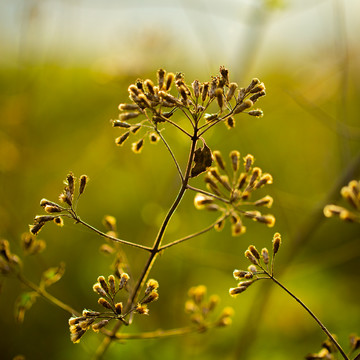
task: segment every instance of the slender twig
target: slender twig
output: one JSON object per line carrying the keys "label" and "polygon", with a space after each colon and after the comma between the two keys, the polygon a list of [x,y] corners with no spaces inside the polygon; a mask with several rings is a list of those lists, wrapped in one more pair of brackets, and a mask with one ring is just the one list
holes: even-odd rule
{"label": "slender twig", "polygon": [[225,203],[230,204],[230,202],[229,200],[222,197],[218,196],[214,194],[192,186],[188,185],[187,188],[190,190],[195,191],[216,199]]}
{"label": "slender twig", "polygon": [[155,129],[156,133],[157,133],[166,147],[170,154],[174,162],[177,169],[177,170],[182,182],[184,181],[184,179],[179,163],[178,163],[172,150],[161,133],[156,127]]}
{"label": "slender twig", "polygon": [[81,223],[81,224],[95,232],[101,236],[109,239],[115,242],[134,247],[142,249],[142,250],[151,251],[151,248],[146,246],[134,243],[120,239],[117,238],[102,232],[79,218],[80,217],[76,216],[75,219],[77,223]]}
{"label": "slender twig", "polygon": [[213,229],[215,225],[219,223],[225,219],[229,216],[228,214],[224,214],[223,216],[218,219],[213,223],[207,227],[197,232],[184,237],[162,246],[159,249],[159,251],[161,251],[168,248],[188,240],[198,236],[207,232]]}
{"label": "slender twig", "polygon": [[340,345],[328,330],[322,323],[314,313],[296,296],[281,283],[272,275],[269,273],[263,268],[265,272],[273,282],[274,282],[285,291],[301,305],[318,324],[328,337],[333,343],[339,351],[345,360],[349,360],[348,356],[346,354]]}

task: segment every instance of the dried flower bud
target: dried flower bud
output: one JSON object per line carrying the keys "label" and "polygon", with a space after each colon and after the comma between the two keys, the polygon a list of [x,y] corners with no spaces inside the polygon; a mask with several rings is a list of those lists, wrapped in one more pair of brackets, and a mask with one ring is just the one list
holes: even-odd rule
{"label": "dried flower bud", "polygon": [[170,89],[175,76],[173,73],[168,73],[166,77],[165,88],[167,92]]}
{"label": "dried flower bud", "polygon": [[98,282],[106,293],[108,294],[109,293],[109,289],[104,276],[99,276],[97,280]]}
{"label": "dried flower bud", "polygon": [[136,85],[132,84],[128,87],[128,89],[129,93],[133,95],[138,96],[142,93],[141,91]]}
{"label": "dried flower bud", "polygon": [[143,147],[144,141],[145,140],[141,139],[138,141],[133,143],[132,146],[132,151],[137,154],[140,153]]}
{"label": "dried flower bud", "polygon": [[247,179],[247,174],[245,173],[241,173],[238,179],[238,181],[236,187],[239,190],[241,190],[245,184],[245,183]]}
{"label": "dried flower bud", "polygon": [[235,109],[234,110],[234,114],[237,114],[253,106],[253,103],[254,101],[250,99],[245,100],[241,103],[236,105]]}
{"label": "dried flower bud", "polygon": [[126,132],[119,137],[118,136],[115,140],[116,145],[120,146],[126,141],[130,134],[130,131],[128,131]]}
{"label": "dried flower bud", "polygon": [[44,210],[48,213],[58,213],[63,211],[63,208],[59,206],[47,205],[44,208]]}
{"label": "dried flower bud", "polygon": [[147,295],[151,292],[158,289],[159,285],[159,284],[156,280],[152,279],[148,280],[148,281],[146,285],[145,295]]}
{"label": "dried flower bud", "polygon": [[135,308],[135,312],[139,313],[140,314],[148,315],[149,311],[146,305],[141,305],[143,304],[138,303]]}
{"label": "dried flower bud", "polygon": [[242,270],[234,270],[233,275],[235,279],[239,280],[243,278],[250,279],[254,276],[253,275],[251,272]]}
{"label": "dried flower bud", "polygon": [[343,188],[342,186],[341,193],[340,191],[342,197],[348,201],[350,205],[357,209],[359,208],[359,201],[354,193],[350,187],[346,186],[344,186]]}
{"label": "dried flower bud", "polygon": [[202,101],[203,103],[206,99],[208,95],[209,89],[209,84],[210,83],[207,82],[203,83],[203,84],[201,88]]}
{"label": "dried flower bud", "polygon": [[116,292],[116,281],[114,275],[109,275],[108,278],[108,283],[111,294],[114,295]]}
{"label": "dried flower bud", "polygon": [[331,217],[335,215],[340,215],[341,212],[347,209],[344,208],[336,205],[326,205],[324,208],[323,212],[326,217]]}
{"label": "dried flower bud", "polygon": [[251,110],[247,113],[251,116],[259,117],[263,117],[263,111],[259,109],[255,109],[257,110]]}
{"label": "dried flower bud", "polygon": [[98,332],[99,330],[107,325],[108,325],[108,324],[110,320],[106,319],[103,320],[97,323],[92,325],[92,329],[94,332]]}
{"label": "dried flower bud", "polygon": [[199,305],[203,300],[205,296],[207,288],[203,285],[198,285],[200,286],[193,287],[189,289],[188,293],[189,297],[190,297],[194,300],[195,304]]}
{"label": "dried flower bud", "polygon": [[120,279],[119,286],[119,290],[120,290],[125,286],[126,286],[127,283],[130,278],[128,274],[126,273],[122,273]]}
{"label": "dried flower bud", "polygon": [[232,99],[238,86],[238,84],[234,83],[230,83],[229,85],[229,89],[226,95],[226,100],[229,101]]}
{"label": "dried flower bud", "polygon": [[260,253],[258,251],[255,246],[251,245],[250,245],[248,249],[257,260],[260,260]]}
{"label": "dried flower bud", "polygon": [[240,155],[239,151],[234,150],[230,152],[230,157],[233,170],[235,173],[238,170],[240,161]]}
{"label": "dried flower bud", "polygon": [[214,226],[214,229],[219,232],[219,231],[223,230],[225,224],[225,220],[222,218],[220,218],[216,223]]}
{"label": "dried flower bud", "polygon": [[219,304],[220,300],[219,296],[217,295],[211,295],[209,299],[208,307],[208,311],[210,312],[214,310],[217,305]]}
{"label": "dried flower bud", "polygon": [[100,283],[95,283],[93,286],[93,291],[102,296],[106,297],[107,295],[106,291],[101,287]]}
{"label": "dried flower bud", "polygon": [[217,150],[216,150],[212,152],[213,158],[219,167],[223,170],[225,170],[225,164],[222,157],[221,152]]}
{"label": "dried flower bud", "polygon": [[214,98],[216,89],[217,89],[217,78],[213,78],[211,82],[210,88],[209,91],[209,95],[210,99]]}
{"label": "dried flower bud", "polygon": [[272,206],[273,202],[273,198],[270,196],[268,195],[264,197],[256,201],[255,201],[254,205],[257,206],[265,206],[269,208]]}
{"label": "dried flower bud", "polygon": [[151,292],[150,292],[148,296],[146,297],[145,298],[141,303],[142,304],[146,304],[156,301],[159,297],[159,295],[156,290]]}
{"label": "dried flower bud", "polygon": [[229,294],[233,297],[235,297],[246,290],[247,288],[248,287],[239,286],[241,287],[231,288],[229,290]]}
{"label": "dried flower bud", "polygon": [[79,181],[79,195],[81,195],[84,191],[87,183],[89,179],[87,175],[81,175]]}
{"label": "dried flower bud", "polygon": [[193,91],[194,93],[194,97],[197,98],[200,96],[200,84],[198,80],[194,80],[194,82],[192,84]]}
{"label": "dried flower bud", "polygon": [[151,143],[153,143],[153,144],[158,142],[160,139],[159,135],[157,133],[153,132],[149,134],[149,138]]}
{"label": "dried flower bud", "polygon": [[121,103],[120,105],[119,103],[118,109],[121,111],[126,111],[139,110],[139,106],[136,104],[129,104]]}
{"label": "dried flower bud", "polygon": [[71,173],[70,172],[67,176],[66,182],[68,186],[71,196],[72,195],[74,194],[75,186],[75,178],[73,174]]}
{"label": "dried flower bud", "polygon": [[106,299],[101,297],[101,298],[98,299],[98,303],[103,306],[103,307],[107,309],[111,309],[112,311],[112,307],[111,305]]}
{"label": "dried flower bud", "polygon": [[45,224],[44,222],[40,222],[42,223],[37,223],[33,225],[30,225],[30,231],[33,235],[37,235]]}
{"label": "dried flower bud", "polygon": [[229,130],[230,129],[231,129],[235,127],[235,121],[234,117],[230,116],[226,118],[225,123]]}
{"label": "dried flower bud", "polygon": [[275,218],[273,215],[269,214],[265,215],[261,215],[255,216],[254,220],[265,224],[269,227],[273,227],[275,224],[276,219]]}
{"label": "dried flower bud", "polygon": [[263,248],[261,251],[261,255],[264,263],[266,266],[269,262],[269,253],[267,248]]}
{"label": "dried flower bud", "polygon": [[148,79],[144,81],[144,84],[147,88],[150,94],[151,93],[153,95],[155,94],[154,87],[154,82],[153,84],[152,80]]}
{"label": "dried flower bud", "polygon": [[159,90],[162,90],[165,80],[165,74],[166,74],[165,70],[161,69],[159,69],[157,73],[158,84]]}
{"label": "dried flower bud", "polygon": [[224,105],[223,90],[220,88],[218,88],[215,90],[215,94],[218,105],[220,109],[221,111]]}
{"label": "dried flower bud", "polygon": [[259,264],[257,259],[249,249],[248,248],[245,252],[245,257],[251,262],[255,265],[259,265]]}
{"label": "dried flower bud", "polygon": [[243,225],[241,221],[239,221],[237,222],[231,226],[232,236],[239,236],[245,233],[246,231],[246,227],[244,226]]}
{"label": "dried flower bud", "polygon": [[260,188],[265,185],[274,183],[273,182],[273,179],[271,175],[267,173],[264,173],[256,184],[255,187],[256,189]]}
{"label": "dried flower bud", "polygon": [[261,176],[262,172],[262,170],[258,167],[254,167],[252,171],[252,174],[249,182],[249,186],[252,187],[254,183],[257,179],[257,178]]}
{"label": "dried flower bud", "polygon": [[247,93],[251,91],[256,85],[260,84],[260,80],[256,78],[253,78],[251,82],[247,88],[246,88],[245,92]]}
{"label": "dried flower bud", "polygon": [[64,221],[63,221],[62,217],[58,216],[53,219],[53,220],[56,225],[60,227],[62,227],[64,225]]}
{"label": "dried flower bud", "polygon": [[273,255],[275,255],[278,251],[281,244],[281,237],[280,232],[279,234],[278,232],[274,234],[272,242],[273,242]]}
{"label": "dried flower bud", "polygon": [[132,126],[128,123],[120,120],[112,120],[112,126],[114,127],[129,128]]}
{"label": "dried flower bud", "polygon": [[252,166],[254,162],[254,158],[253,155],[249,154],[244,157],[244,167],[246,172],[250,172],[249,171]]}
{"label": "dried flower bud", "polygon": [[118,302],[120,303],[116,303],[115,306],[115,310],[117,314],[121,315],[123,310],[123,306],[122,302]]}
{"label": "dried flower bud", "polygon": [[266,94],[266,92],[265,91],[261,91],[259,92],[258,92],[253,95],[248,99],[252,104],[251,106],[261,97],[265,96]]}

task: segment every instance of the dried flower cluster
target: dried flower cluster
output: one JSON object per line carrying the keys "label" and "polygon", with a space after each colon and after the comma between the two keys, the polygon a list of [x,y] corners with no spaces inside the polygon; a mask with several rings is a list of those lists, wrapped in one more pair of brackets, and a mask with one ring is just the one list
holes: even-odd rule
{"label": "dried flower cluster", "polygon": [[74,316],[69,319],[70,333],[71,341],[75,343],[79,342],[81,338],[90,328],[96,332],[108,325],[111,320],[118,320],[127,325],[126,317],[131,313],[148,314],[149,310],[147,306],[148,304],[157,300],[159,296],[157,290],[159,285],[156,280],[150,279],[147,283],[144,296],[135,306],[130,307],[130,309],[126,310],[122,302],[117,301],[116,298],[119,292],[126,289],[129,278],[129,274],[123,273],[118,281],[113,275],[109,275],[107,282],[104,276],[99,276],[96,283],[93,285],[93,289],[100,297],[97,302],[106,310],[102,312],[99,311],[83,310],[82,316]]}
{"label": "dried flower cluster", "polygon": [[272,176],[268,173],[263,173],[259,167],[254,167],[254,157],[248,153],[243,159],[243,164],[241,164],[241,157],[239,152],[234,150],[230,152],[229,156],[231,165],[231,172],[227,167],[224,159],[219,151],[213,151],[212,155],[215,162],[216,166],[209,168],[204,178],[207,188],[211,192],[207,194],[201,193],[197,193],[194,200],[194,204],[197,209],[204,209],[212,211],[220,211],[222,214],[221,218],[223,220],[216,223],[215,229],[220,230],[223,228],[226,216],[230,218],[232,229],[232,235],[237,236],[243,234],[247,228],[243,225],[242,218],[249,218],[260,223],[263,223],[270,227],[274,226],[275,222],[275,217],[270,214],[263,215],[259,210],[245,210],[250,207],[256,208],[263,207],[271,208],[273,201],[272,197],[268,195],[257,200],[250,201],[252,194],[257,190],[268,184],[272,184]]}
{"label": "dried flower cluster", "polygon": [[39,215],[35,216],[34,220],[34,224],[30,226],[30,231],[32,235],[37,235],[46,223],[52,221],[59,226],[63,226],[63,219],[60,215],[73,218],[77,221],[76,208],[77,202],[80,196],[84,191],[89,178],[85,175],[82,175],[79,179],[77,191],[77,196],[75,201],[76,179],[72,173],[69,173],[65,181],[65,187],[63,191],[59,196],[59,200],[64,205],[61,205],[43,198],[40,202],[40,206],[50,215]]}
{"label": "dried flower cluster", "polygon": [[348,183],[348,185],[341,188],[341,196],[349,203],[353,210],[347,210],[346,208],[336,205],[326,205],[324,209],[324,216],[329,217],[338,216],[342,220],[350,222],[360,222],[360,181],[353,180]]}
{"label": "dried flower cluster", "polygon": [[275,233],[273,237],[272,244],[272,253],[270,257],[268,249],[264,248],[259,252],[254,245],[250,245],[245,252],[245,256],[251,263],[247,270],[234,270],[233,275],[235,279],[240,281],[236,288],[230,288],[229,293],[232,296],[236,296],[243,292],[251,285],[255,282],[259,280],[266,279],[273,279],[273,274],[274,262],[275,256],[279,250],[281,243],[281,236],[279,233]]}
{"label": "dried flower cluster", "polygon": [[[136,153],[141,152],[146,137],[148,137],[151,143],[156,143],[161,136],[158,125],[162,123],[170,124],[191,137],[185,128],[172,120],[173,115],[179,110],[188,120],[192,128],[205,131],[216,123],[223,122],[231,129],[235,126],[234,115],[245,112],[252,116],[260,117],[264,114],[258,109],[250,110],[258,99],[265,95],[265,86],[257,79],[253,79],[247,88],[239,88],[238,84],[229,81],[229,72],[224,67],[220,67],[220,74],[211,78],[209,82],[200,83],[198,80],[194,80],[191,85],[185,83],[185,79],[182,73],[175,74],[159,68],[157,75],[157,85],[150,79],[143,80],[139,79],[128,88],[131,103],[123,103],[119,105],[120,114],[118,120],[112,120],[113,126],[124,130],[120,136],[116,138],[115,143],[121,146],[128,139],[139,133],[141,129],[145,129],[145,134],[143,134],[132,143],[132,150]],[[141,117],[144,116],[143,120],[134,123],[133,120]],[[210,105],[215,104],[216,110]]]}
{"label": "dried flower cluster", "polygon": [[216,295],[211,295],[207,301],[206,298],[206,294],[207,290],[204,285],[199,285],[189,289],[188,294],[190,299],[186,301],[185,306],[185,311],[190,314],[191,321],[198,326],[200,331],[204,331],[211,326],[221,327],[223,326],[227,326],[231,324],[231,318],[234,312],[231,307],[225,307],[218,318],[215,321],[209,322],[209,316],[212,315],[214,311],[220,300],[220,298]]}

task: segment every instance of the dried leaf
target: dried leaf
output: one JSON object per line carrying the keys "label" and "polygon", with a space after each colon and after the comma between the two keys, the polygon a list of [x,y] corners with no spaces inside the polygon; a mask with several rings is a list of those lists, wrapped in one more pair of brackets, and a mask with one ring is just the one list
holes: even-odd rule
{"label": "dried leaf", "polygon": [[212,163],[212,156],[210,148],[204,143],[204,144],[203,148],[199,148],[195,151],[194,156],[194,165],[192,169],[191,170],[191,177],[195,177],[202,173],[206,171],[208,167],[210,167]]}
{"label": "dried leaf", "polygon": [[61,279],[65,271],[65,263],[61,262],[59,266],[50,268],[43,272],[40,284],[41,287],[47,287],[53,284]]}
{"label": "dried leaf", "polygon": [[26,310],[29,310],[31,307],[35,302],[38,295],[36,292],[25,292],[20,295],[17,299],[15,303],[15,318],[17,322],[21,323],[23,322]]}

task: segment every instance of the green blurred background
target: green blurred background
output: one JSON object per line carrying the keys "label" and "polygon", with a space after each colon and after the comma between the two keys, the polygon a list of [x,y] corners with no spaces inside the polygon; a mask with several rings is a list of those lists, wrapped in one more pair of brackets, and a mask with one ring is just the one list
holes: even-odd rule
{"label": "green blurred background", "polygon": [[[79,208],[80,217],[102,230],[101,220],[106,213],[117,217],[120,238],[151,245],[163,217],[176,195],[179,185],[178,176],[168,154],[161,145],[145,146],[141,156],[133,154],[127,144],[120,148],[114,146],[114,138],[120,134],[110,126],[109,120],[118,117],[117,105],[128,100],[127,86],[139,77],[154,79],[157,68],[184,72],[187,81],[207,81],[224,64],[230,71],[230,79],[245,87],[254,76],[266,84],[267,96],[258,103],[266,114],[262,119],[240,116],[233,131],[218,126],[208,137],[208,146],[225,154],[236,148],[243,154],[252,153],[258,166],[274,176],[274,184],[266,190],[275,200],[273,212],[278,220],[273,230],[249,221],[247,234],[233,239],[228,226],[220,233],[212,232],[166,251],[158,260],[151,275],[160,282],[160,300],[150,306],[151,316],[138,319],[129,331],[136,332],[185,326],[190,322],[183,309],[188,287],[205,284],[209,294],[217,293],[222,298],[219,307],[231,306],[236,310],[232,326],[199,334],[159,340],[130,341],[112,346],[104,358],[188,359],[302,359],[306,353],[318,350],[325,336],[312,319],[291,299],[277,287],[259,283],[235,299],[228,297],[228,289],[236,285],[231,273],[235,269],[249,266],[242,254],[249,244],[269,247],[274,231],[282,232],[283,244],[277,263],[279,276],[322,320],[347,350],[348,334],[360,331],[359,285],[360,281],[360,252],[359,225],[322,217],[322,206],[327,203],[344,204],[339,198],[339,188],[353,178],[359,179],[360,101],[359,23],[360,3],[354,0],[284,1],[184,1],[98,1],[5,0],[0,3],[0,235],[10,241],[12,251],[22,256],[20,236],[40,211],[39,200],[44,197],[56,201],[66,174],[72,170],[75,175],[88,174],[90,182]],[[0,297],[1,321],[0,353],[2,359],[11,359],[19,353],[30,359],[89,359],[103,337],[86,333],[79,345],[70,343],[67,322],[69,314],[40,298],[26,316],[23,324],[16,324],[13,313],[14,302],[25,287],[11,277],[2,280]],[[38,236],[47,241],[47,248],[41,256],[24,258],[24,268],[28,278],[36,283],[44,269],[66,261],[66,274],[48,291],[80,311],[84,308],[97,309],[97,296],[91,289],[98,275],[110,275],[110,260],[98,251],[101,240],[93,233],[67,221],[64,227],[46,226]],[[197,211],[193,206],[193,193],[188,193],[170,225],[165,241],[170,241],[201,229],[216,219],[216,214]],[[186,161],[188,146],[176,132],[169,129],[164,133],[181,163]],[[141,251],[126,248],[134,277],[140,272],[146,257]],[[201,187],[201,178],[192,183]]]}

